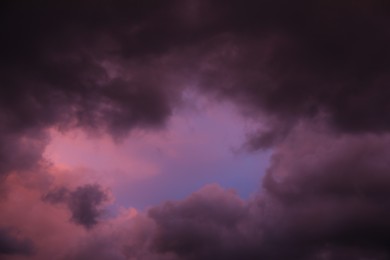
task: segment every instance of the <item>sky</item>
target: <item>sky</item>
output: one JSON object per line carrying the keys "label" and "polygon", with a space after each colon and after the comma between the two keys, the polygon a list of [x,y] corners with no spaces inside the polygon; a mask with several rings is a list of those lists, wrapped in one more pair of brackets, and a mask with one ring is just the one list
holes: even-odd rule
{"label": "sky", "polygon": [[93,0],[46,1],[4,0],[0,5],[0,217],[0,259],[13,260],[79,259],[182,260],[212,259],[319,260],[390,260],[390,77],[390,5],[384,0],[295,0],[247,0]]}
{"label": "sky", "polygon": [[256,122],[244,118],[229,104],[213,103],[192,93],[186,100],[186,108],[174,112],[168,121],[166,128],[156,131],[136,131],[120,142],[114,142],[110,136],[89,136],[78,130],[62,133],[52,129],[50,141],[44,152],[44,157],[52,163],[66,171],[65,176],[73,176],[86,183],[93,181],[103,182],[109,186],[115,198],[114,205],[121,207],[133,207],[141,209],[173,199],[182,199],[207,184],[216,183],[227,189],[232,188],[243,198],[249,198],[260,186],[260,178],[265,172],[269,159],[269,152],[263,151],[252,153],[245,151],[244,145],[247,134],[256,129]]}

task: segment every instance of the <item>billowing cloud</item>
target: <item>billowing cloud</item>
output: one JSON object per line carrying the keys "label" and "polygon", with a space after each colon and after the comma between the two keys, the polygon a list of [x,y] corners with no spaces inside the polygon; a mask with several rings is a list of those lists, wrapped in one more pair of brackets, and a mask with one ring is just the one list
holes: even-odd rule
{"label": "billowing cloud", "polygon": [[[389,196],[388,189],[390,180],[388,175],[390,168],[386,162],[389,155],[388,144],[389,140],[388,136],[365,135],[360,137],[345,135],[336,137],[322,132],[308,131],[303,128],[295,131],[274,155],[273,161],[266,176],[263,181],[264,190],[271,203],[277,207],[277,214],[273,216],[274,235],[271,243],[284,249],[285,254],[296,255],[296,259],[341,259],[346,258],[363,259],[367,258],[378,259],[385,259],[389,257],[387,231],[389,227],[388,222],[389,207],[387,203]],[[283,254],[280,259],[287,257]]]}
{"label": "billowing cloud", "polygon": [[231,193],[216,187],[210,187],[195,193],[185,200],[177,203],[168,203],[149,210],[149,216],[157,223],[156,234],[153,239],[152,248],[163,254],[169,252],[181,259],[217,259],[309,259],[388,259],[390,252],[388,251],[389,231],[388,216],[390,212],[387,203],[389,196],[388,189],[390,180],[388,173],[390,169],[386,159],[389,155],[388,138],[383,139],[376,136],[356,137],[346,136],[335,138],[305,131],[297,131],[274,155],[273,161],[264,180],[263,191],[254,199],[244,202]]}
{"label": "billowing cloud", "polygon": [[[162,4],[155,0],[141,4],[136,1],[118,1],[101,2],[91,7],[89,1],[55,4],[44,1],[39,5],[23,2],[8,2],[3,10],[2,27],[6,41],[2,42],[2,64],[1,121],[6,130],[17,133],[27,128],[55,125],[63,128],[79,126],[92,130],[102,129],[116,135],[122,135],[134,127],[160,126],[171,113],[173,101],[179,97],[180,86],[197,84],[208,92],[216,92],[255,109],[259,109],[275,119],[273,131],[282,134],[301,118],[310,118],[323,112],[329,115],[329,121],[342,131],[387,131],[388,126],[378,114],[387,115],[389,110],[387,104],[388,44],[390,40],[387,29],[389,23],[387,6],[380,1],[364,1],[359,4],[348,1],[340,3],[321,1],[251,1],[245,4],[235,1],[220,2],[216,1],[167,1]],[[193,16],[191,24],[184,21]]]}
{"label": "billowing cloud", "polygon": [[[94,2],[88,0],[63,2],[43,1],[36,3],[24,1],[7,1],[2,3],[0,23],[1,38],[0,47],[0,181],[9,185],[10,197],[0,201],[5,213],[0,218],[0,254],[29,255],[37,243],[37,254],[30,257],[56,259],[163,259],[180,260],[203,259],[290,259],[305,260],[328,259],[389,259],[389,157],[390,103],[389,80],[390,60],[389,5],[381,1],[307,1],[221,1],[215,0],[123,1],[119,0]],[[16,172],[24,172],[30,176],[47,174],[42,154],[50,140],[47,134],[53,128],[63,131],[78,129],[97,135],[106,133],[119,140],[135,129],[162,128],[174,109],[180,109],[184,89],[192,87],[216,100],[226,99],[236,104],[245,115],[262,120],[261,128],[247,143],[251,149],[272,147],[275,151],[258,195],[246,201],[216,185],[208,186],[180,201],[163,203],[124,220],[122,216],[99,222],[104,203],[108,202],[108,194],[98,185],[63,187],[47,192],[51,182],[30,186],[14,177]],[[35,220],[21,219],[31,201],[39,209],[50,209],[41,216],[65,234],[63,239],[53,240],[46,232],[34,211]],[[54,206],[59,203],[66,205],[71,220],[78,225],[57,224],[66,219],[66,212]],[[60,252],[65,237],[73,243]],[[21,227],[21,236],[10,230],[11,226]],[[50,249],[43,247],[46,241],[52,241]]]}
{"label": "billowing cloud", "polygon": [[218,95],[236,100],[248,113],[263,114],[268,120],[268,125],[261,131],[263,135],[257,139],[257,147],[270,146],[280,141],[297,122],[322,116],[339,131],[356,133],[367,132],[384,132],[389,130],[388,120],[389,108],[387,100],[388,90],[389,52],[387,46],[390,39],[387,29],[390,22],[388,18],[389,7],[381,1],[362,1],[358,3],[351,1],[338,2],[334,1],[252,1],[246,5],[230,0],[223,10],[223,27],[226,33],[219,38],[214,38],[215,47],[202,62],[200,80],[206,91],[214,90]]}
{"label": "billowing cloud", "polygon": [[[4,58],[1,62],[0,121],[1,126],[0,133],[1,142],[5,144],[2,148],[0,155],[4,164],[0,170],[2,174],[15,170],[21,170],[22,166],[30,167],[39,162],[42,148],[23,143],[23,139],[35,138],[31,142],[38,143],[46,137],[45,128],[56,127],[62,130],[79,127],[93,133],[108,132],[117,138],[124,135],[130,130],[136,127],[154,128],[163,126],[166,118],[171,114],[171,101],[175,100],[176,94],[169,90],[178,84],[176,78],[165,73],[171,69],[165,66],[163,60],[136,58],[146,54],[143,48],[149,49],[144,44],[133,42],[134,34],[144,25],[146,16],[152,15],[147,7],[133,2],[127,4],[121,1],[112,2],[112,9],[103,4],[91,9],[88,1],[83,2],[61,3],[57,5],[44,1],[39,4],[33,4],[22,1],[14,2],[10,1],[4,4],[1,27],[5,41],[1,42],[0,51]],[[15,153],[22,164],[13,163]],[[134,49],[128,46],[132,41]]]}
{"label": "billowing cloud", "polygon": [[[119,226],[126,231],[118,241],[121,246],[117,252],[121,252],[123,259],[178,259],[182,260],[197,259],[265,259],[278,260],[285,259],[310,260],[325,259],[330,260],[347,259],[387,259],[390,255],[388,250],[389,232],[389,178],[388,174],[390,167],[386,159],[390,154],[388,136],[367,135],[357,137],[353,135],[335,135],[323,129],[308,131],[302,124],[289,135],[283,145],[278,146],[269,169],[263,183],[263,189],[254,197],[246,201],[241,199],[231,190],[225,190],[217,185],[210,185],[194,193],[184,200],[167,202],[151,208],[145,215],[141,214]],[[115,232],[105,233],[105,239],[109,240]],[[135,227],[140,220],[143,224]],[[90,247],[95,243],[92,239]]]}
{"label": "billowing cloud", "polygon": [[[233,190],[225,190],[217,185],[209,185],[182,200],[168,202],[152,207],[146,213],[125,211],[117,217],[97,224],[82,241],[75,243],[62,255],[64,259],[82,259],[86,257],[100,259],[135,259],[148,260],[159,259],[180,260],[203,259],[267,259],[274,260],[289,259],[306,260],[371,259],[380,260],[389,258],[388,244],[389,186],[390,179],[388,175],[390,167],[386,160],[389,155],[389,136],[337,134],[322,128],[308,129],[310,125],[302,124],[287,136],[286,140],[276,148],[261,191],[248,200],[241,200]],[[62,201],[66,198],[69,191],[58,189],[50,198],[53,202]]]}
{"label": "billowing cloud", "polygon": [[256,114],[261,113],[267,118],[267,126],[261,131],[255,147],[272,145],[282,139],[299,120],[325,115],[328,121],[339,130],[348,132],[387,131],[389,110],[387,89],[389,64],[388,6],[380,1],[344,2],[326,1],[250,1],[243,4],[238,1],[164,1],[150,1],[144,2],[115,0],[91,4],[89,0],[54,4],[47,1],[34,4],[23,1],[9,1],[4,4],[1,27],[4,40],[1,44],[1,72],[0,131],[2,142],[10,144],[1,150],[0,157],[6,162],[3,171],[19,170],[21,166],[12,164],[10,154],[18,154],[29,166],[40,160],[41,148],[33,152],[19,148],[20,138],[34,136],[39,143],[46,127],[65,129],[80,127],[90,132],[107,132],[118,138],[135,128],[161,127],[179,101],[182,87],[197,86],[209,93],[234,100],[247,112]]}
{"label": "billowing cloud", "polygon": [[235,240],[238,238],[235,234],[243,217],[245,217],[244,203],[232,192],[225,192],[217,186],[209,186],[198,192],[193,194],[184,201],[176,203],[169,202],[154,208],[149,211],[149,216],[157,223],[157,233],[153,241],[153,248],[160,252],[173,252],[182,257],[192,259],[197,259],[201,258],[206,259],[213,256],[228,257],[234,249]]}

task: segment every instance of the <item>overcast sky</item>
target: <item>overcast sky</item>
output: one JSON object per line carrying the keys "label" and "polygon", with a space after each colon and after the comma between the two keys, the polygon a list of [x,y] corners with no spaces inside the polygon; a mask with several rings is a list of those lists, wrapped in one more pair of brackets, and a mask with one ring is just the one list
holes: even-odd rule
{"label": "overcast sky", "polygon": [[0,6],[0,259],[15,260],[77,259],[194,260],[202,259],[331,260],[358,259],[384,260],[390,258],[390,51],[390,6],[386,1],[276,0],[239,1],[230,0],[95,0],[43,1],[4,0]]}

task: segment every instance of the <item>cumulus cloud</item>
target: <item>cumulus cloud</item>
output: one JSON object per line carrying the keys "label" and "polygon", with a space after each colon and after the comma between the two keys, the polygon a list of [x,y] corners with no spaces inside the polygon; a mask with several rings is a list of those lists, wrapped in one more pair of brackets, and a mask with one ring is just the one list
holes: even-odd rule
{"label": "cumulus cloud", "polygon": [[[387,220],[389,213],[389,165],[386,160],[390,153],[389,136],[367,135],[336,134],[332,131],[316,128],[308,131],[309,125],[302,124],[295,128],[287,137],[284,142],[276,147],[271,164],[263,181],[262,189],[250,199],[242,200],[233,190],[226,190],[216,185],[209,185],[192,194],[184,200],[171,201],[152,207],[146,212],[125,212],[117,217],[94,226],[87,237],[82,237],[82,242],[76,243],[63,255],[63,259],[82,259],[86,257],[100,259],[132,259],[151,260],[156,259],[179,260],[204,259],[268,259],[273,260],[290,259],[305,260],[372,259],[379,260],[388,258],[389,225]],[[46,195],[46,200],[54,203],[69,200],[71,194],[78,194],[88,190],[83,187],[70,191],[66,189],[59,189]]]}
{"label": "cumulus cloud", "polygon": [[117,241],[122,245],[120,251],[123,257],[138,259],[266,259],[277,260],[286,259],[309,260],[325,259],[330,260],[347,259],[387,259],[390,255],[388,248],[389,185],[390,179],[388,175],[390,167],[386,160],[389,156],[389,137],[373,135],[358,136],[352,135],[335,135],[330,131],[323,130],[309,131],[306,126],[301,125],[291,133],[283,144],[278,146],[263,182],[262,190],[249,200],[242,200],[232,190],[225,190],[217,185],[210,185],[194,193],[184,200],[167,202],[149,209],[147,214],[136,216],[144,223],[135,228],[134,219],[123,224],[127,232]]}
{"label": "cumulus cloud", "polygon": [[173,259],[288,259],[305,259],[309,260],[322,259],[387,259],[390,255],[388,250],[389,216],[389,165],[386,160],[389,156],[389,139],[372,135],[361,137],[347,135],[336,137],[329,134],[310,132],[302,130],[295,130],[274,154],[272,163],[263,182],[263,190],[251,199],[244,201],[231,191],[225,190],[216,185],[206,187],[181,201],[170,202],[151,208],[148,212],[148,218],[153,221],[155,228],[148,242],[148,251],[157,253],[162,256],[169,256]]}
{"label": "cumulus cloud", "polygon": [[[358,136],[350,135],[335,136],[328,132],[309,131],[303,127],[295,130],[282,145],[278,147],[263,183],[263,191],[254,199],[244,202],[232,194],[217,187],[209,187],[192,195],[184,201],[162,205],[150,210],[148,215],[156,222],[157,230],[152,247],[161,253],[171,252],[180,259],[252,259],[256,258],[277,259],[387,259],[390,253],[388,249],[388,233],[389,197],[388,188],[390,184],[388,173],[390,169],[387,160],[389,156],[389,137],[373,135]],[[218,212],[218,217],[214,218],[214,209]],[[201,210],[210,206],[211,210]]]}

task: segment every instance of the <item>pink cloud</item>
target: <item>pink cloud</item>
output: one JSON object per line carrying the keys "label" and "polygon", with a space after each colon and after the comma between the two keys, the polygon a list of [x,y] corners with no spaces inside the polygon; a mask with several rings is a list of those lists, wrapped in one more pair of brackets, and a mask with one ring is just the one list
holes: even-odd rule
{"label": "pink cloud", "polygon": [[[186,104],[181,111],[176,111],[168,122],[166,128],[158,131],[135,131],[126,139],[121,142],[116,142],[106,135],[95,137],[76,130],[64,133],[60,133],[52,129],[51,133],[52,139],[45,152],[45,157],[54,164],[52,175],[58,185],[62,183],[75,186],[83,184],[98,182],[110,187],[118,198],[122,198],[119,202],[118,207],[124,202],[124,198],[140,198],[136,205],[147,204],[148,197],[156,197],[158,192],[172,192],[169,198],[187,196],[192,189],[196,189],[209,182],[215,182],[221,179],[229,180],[229,176],[224,179],[223,174],[230,175],[232,179],[223,185],[239,188],[233,179],[246,174],[258,181],[258,170],[246,168],[248,172],[229,173],[223,169],[229,165],[235,167],[242,167],[245,162],[245,156],[236,152],[244,142],[248,131],[257,127],[251,120],[242,118],[234,107],[228,103],[221,103],[213,104],[213,100],[199,96],[189,91],[186,95]],[[263,159],[265,168],[266,157],[253,156],[249,161],[248,167]],[[176,188],[179,183],[184,187],[196,184],[184,194],[182,190]],[[147,195],[145,189],[157,193]],[[135,190],[142,186],[140,193]]]}

